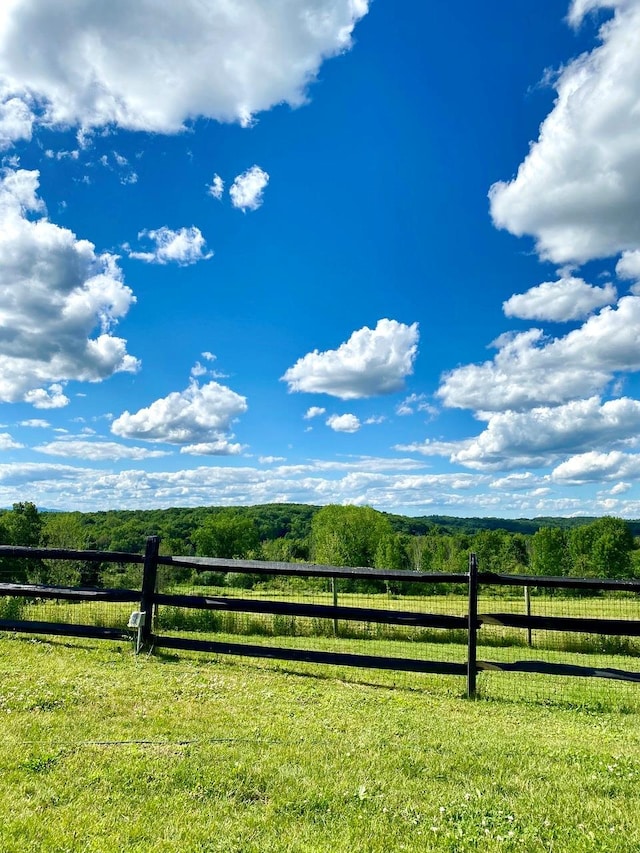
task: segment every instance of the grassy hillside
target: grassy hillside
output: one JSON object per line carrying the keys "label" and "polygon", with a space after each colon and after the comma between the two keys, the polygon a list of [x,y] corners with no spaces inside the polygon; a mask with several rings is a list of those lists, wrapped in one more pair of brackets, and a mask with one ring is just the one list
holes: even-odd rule
{"label": "grassy hillside", "polygon": [[125,850],[254,853],[441,851],[635,851],[640,849],[640,729],[636,715],[530,703],[467,701],[455,695],[459,685],[443,687],[418,681],[398,687],[369,684],[371,673],[341,681],[334,670],[307,667],[294,670],[267,664],[182,656],[134,657],[126,644],[46,641],[0,637],[0,714],[4,721],[0,759],[0,848],[4,853],[58,851],[113,853]]}

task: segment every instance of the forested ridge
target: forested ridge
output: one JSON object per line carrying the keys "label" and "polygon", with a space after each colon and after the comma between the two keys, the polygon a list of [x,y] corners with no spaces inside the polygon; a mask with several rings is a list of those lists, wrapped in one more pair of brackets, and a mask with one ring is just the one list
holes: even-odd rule
{"label": "forested ridge", "polygon": [[[161,536],[161,554],[243,558],[286,562],[307,561],[331,565],[364,566],[402,570],[465,572],[470,552],[476,553],[481,570],[525,574],[622,577],[640,577],[640,523],[607,516],[600,518],[545,518],[529,519],[461,518],[441,516],[410,517],[379,512],[369,507],[331,505],[322,507],[299,504],[272,504],[242,507],[208,507],[96,512],[42,512],[32,503],[24,502],[0,512],[0,544],[141,553],[148,535]],[[4,559],[0,563],[2,576],[42,582],[96,582],[88,567],[41,564],[30,569],[25,561]]]}

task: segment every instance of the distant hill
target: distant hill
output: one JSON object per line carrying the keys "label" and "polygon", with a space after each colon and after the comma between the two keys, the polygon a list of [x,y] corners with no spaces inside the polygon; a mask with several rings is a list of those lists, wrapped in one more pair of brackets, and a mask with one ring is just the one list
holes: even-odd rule
{"label": "distant hill", "polygon": [[[396,531],[409,533],[416,535],[423,535],[435,529],[450,533],[460,532],[472,534],[480,530],[494,530],[499,529],[514,533],[533,534],[542,527],[554,527],[571,528],[587,524],[595,520],[595,517],[536,517],[532,519],[522,518],[517,519],[492,517],[461,517],[436,515],[417,517],[410,517],[398,515],[388,515]],[[630,526],[634,535],[640,535],[640,520],[631,520],[627,522]]]}
{"label": "distant hill", "polygon": [[[285,504],[281,503],[233,507],[177,507],[165,509],[137,510],[113,510],[97,512],[73,513],[82,519],[82,523],[90,528],[94,545],[115,550],[137,550],[146,535],[157,533],[167,540],[185,541],[210,515],[229,510],[251,517],[257,526],[261,540],[285,537],[302,540],[309,536],[313,517],[320,507],[306,504]],[[595,517],[537,517],[533,518],[463,517],[436,515],[413,517],[385,512],[396,532],[414,535],[425,535],[431,532],[472,535],[481,530],[502,530],[512,533],[533,534],[542,527],[554,527],[571,528],[592,522]],[[640,536],[640,520],[632,520],[628,523],[634,536]],[[52,513],[56,510],[40,510],[44,513]]]}

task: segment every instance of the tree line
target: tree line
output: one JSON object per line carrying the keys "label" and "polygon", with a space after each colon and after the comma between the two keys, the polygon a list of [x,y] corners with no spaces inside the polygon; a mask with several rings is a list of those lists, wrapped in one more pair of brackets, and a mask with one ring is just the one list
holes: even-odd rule
{"label": "tree line", "polygon": [[[301,561],[340,566],[365,566],[395,570],[465,572],[470,552],[476,553],[482,571],[555,576],[640,577],[640,545],[631,523],[609,516],[568,524],[541,524],[531,533],[486,526],[462,530],[440,524],[379,512],[370,507],[329,505],[324,507],[282,504],[234,508],[182,508],[142,511],[115,511],[95,513],[39,511],[33,503],[21,502],[0,513],[0,544],[117,551],[140,554],[148,535],[160,535],[162,553],[291,562]],[[97,571],[94,563],[51,561],[31,561],[4,558],[0,563],[0,574],[4,580],[40,582],[117,585],[117,564]],[[237,582],[248,583],[252,580],[243,575]]]}

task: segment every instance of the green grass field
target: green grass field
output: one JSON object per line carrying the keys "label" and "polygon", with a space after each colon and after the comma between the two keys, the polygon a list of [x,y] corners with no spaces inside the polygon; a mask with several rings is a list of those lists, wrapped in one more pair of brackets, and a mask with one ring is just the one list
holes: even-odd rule
{"label": "green grass field", "polygon": [[602,706],[596,711],[576,693],[573,702],[467,701],[460,680],[418,676],[395,687],[391,675],[354,671],[348,676],[336,669],[179,654],[134,657],[129,643],[48,640],[0,635],[0,716],[3,720],[0,759],[0,851],[111,853],[140,849],[152,853],[316,853],[420,851],[544,851],[566,853],[640,850],[640,715]]}

